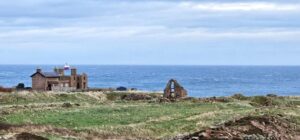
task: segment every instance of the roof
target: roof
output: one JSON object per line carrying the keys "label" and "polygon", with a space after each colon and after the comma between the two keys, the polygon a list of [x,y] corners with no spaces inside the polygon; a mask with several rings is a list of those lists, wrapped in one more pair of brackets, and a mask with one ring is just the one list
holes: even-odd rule
{"label": "roof", "polygon": [[42,74],[46,77],[59,77],[59,74],[55,72],[42,72]]}
{"label": "roof", "polygon": [[32,73],[31,77],[36,76],[34,75],[39,74],[44,77],[49,78],[59,77],[59,74],[55,72],[37,72],[33,74]]}

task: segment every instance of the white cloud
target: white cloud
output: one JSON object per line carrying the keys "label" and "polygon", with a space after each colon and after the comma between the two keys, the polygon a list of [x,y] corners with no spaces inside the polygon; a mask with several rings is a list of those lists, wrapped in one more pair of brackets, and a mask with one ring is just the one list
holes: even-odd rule
{"label": "white cloud", "polygon": [[187,2],[182,2],[181,4],[180,2],[180,7],[182,7],[196,10],[215,11],[293,11],[300,10],[300,5],[298,4],[280,4],[276,3],[258,2],[238,3],[205,3]]}
{"label": "white cloud", "polygon": [[266,39],[279,40],[296,40],[295,36],[300,36],[300,29],[282,29],[274,28],[276,29],[269,28],[261,29],[263,28],[254,29],[248,30],[250,29],[223,30],[215,30],[208,28],[169,28],[162,26],[126,26],[122,27],[71,27],[51,28],[31,29],[17,30],[5,32],[0,32],[0,42],[12,42],[41,41],[53,41],[57,42],[72,41],[76,42],[79,40],[89,40],[93,41],[122,39],[139,40],[182,40],[193,41],[214,40],[216,41],[220,39],[257,39],[262,40]]}

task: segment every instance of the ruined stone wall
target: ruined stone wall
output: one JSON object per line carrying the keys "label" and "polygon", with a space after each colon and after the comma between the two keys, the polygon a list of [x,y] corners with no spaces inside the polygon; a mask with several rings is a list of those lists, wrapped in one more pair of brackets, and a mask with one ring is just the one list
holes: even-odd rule
{"label": "ruined stone wall", "polygon": [[77,85],[77,75],[71,75],[70,80],[70,87],[75,87],[76,89]]}
{"label": "ruined stone wall", "polygon": [[82,89],[87,89],[88,87],[88,78],[86,74],[82,74]]}
{"label": "ruined stone wall", "polygon": [[79,89],[87,89],[88,87],[88,78],[86,74],[83,74],[77,77],[78,79],[77,80],[77,84],[80,86],[76,88]]}
{"label": "ruined stone wall", "polygon": [[167,84],[166,88],[165,88],[163,97],[168,98],[182,98],[187,96],[187,92],[176,80],[172,79],[167,83]]}

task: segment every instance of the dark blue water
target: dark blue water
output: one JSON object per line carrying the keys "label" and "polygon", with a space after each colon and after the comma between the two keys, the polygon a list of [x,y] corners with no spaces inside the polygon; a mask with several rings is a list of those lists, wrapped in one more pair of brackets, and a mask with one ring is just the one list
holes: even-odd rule
{"label": "dark blue water", "polygon": [[[76,66],[79,72],[84,72],[88,74],[89,78],[89,87],[97,87],[102,88],[122,86],[136,88],[141,90],[158,91],[162,91],[169,79],[174,78],[188,90],[190,96],[200,97],[209,96],[227,96],[236,93],[242,93],[246,95],[263,95],[271,93],[282,95],[300,95],[300,66],[289,67],[285,66],[84,66]],[[29,65],[0,65],[0,85],[8,87],[17,85],[17,83],[23,82],[27,86],[31,86],[31,80],[30,75],[34,73],[37,66]],[[45,71],[52,71],[54,66],[39,66]]]}

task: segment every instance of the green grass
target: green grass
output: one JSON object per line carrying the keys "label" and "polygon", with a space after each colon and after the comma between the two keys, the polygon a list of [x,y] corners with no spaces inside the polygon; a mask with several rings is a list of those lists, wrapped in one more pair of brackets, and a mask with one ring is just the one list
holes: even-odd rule
{"label": "green grass", "polygon": [[[272,104],[274,101],[279,106],[271,107],[252,106],[253,99],[256,103],[264,102],[256,97],[252,97],[247,100],[241,100],[233,99],[226,103],[215,103],[196,101],[183,101],[172,103],[163,103],[143,101],[123,101],[112,97],[121,96],[114,93],[113,95],[99,96],[102,98],[96,98],[90,95],[78,94],[46,95],[40,94],[30,98],[25,96],[24,102],[18,102],[20,105],[28,103],[34,104],[45,103],[52,103],[50,104],[65,102],[78,103],[82,106],[73,106],[69,108],[65,108],[58,106],[48,108],[40,107],[16,109],[9,108],[9,105],[16,105],[9,101],[2,102],[3,109],[10,112],[0,116],[0,122],[12,124],[31,124],[52,126],[56,128],[65,128],[80,134],[86,134],[95,133],[95,135],[115,137],[124,136],[134,138],[147,138],[156,139],[169,138],[181,134],[194,132],[210,126],[219,124],[235,118],[250,115],[275,114],[283,114],[293,119],[295,123],[300,124],[300,113],[299,104],[300,98],[296,97],[291,97],[279,98],[267,97],[272,100]],[[64,139],[63,135],[50,133],[46,135],[51,139]],[[0,101],[5,101],[3,96]],[[7,94],[5,98],[10,97]]]}
{"label": "green grass", "polygon": [[[137,102],[131,102],[127,103],[120,103],[112,105],[110,104],[106,104],[90,107],[69,108],[65,109],[63,108],[52,110],[35,110],[31,109],[22,111],[7,115],[1,119],[7,123],[14,124],[28,124],[49,125],[77,130],[77,131],[94,130],[100,130],[108,135],[116,135],[110,132],[117,132],[118,135],[134,136],[160,137],[173,136],[179,133],[191,132],[199,129],[196,124],[201,121],[201,115],[199,119],[196,115],[200,115],[204,113],[215,111],[217,113],[210,116],[203,117],[206,119],[205,126],[208,126],[216,122],[231,119],[233,114],[245,114],[254,108],[236,105],[216,103],[217,104],[205,103],[196,103],[184,102],[174,103],[158,104],[150,103],[152,104]],[[193,116],[197,117],[194,119],[187,119]]]}

